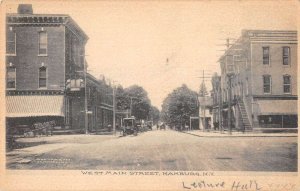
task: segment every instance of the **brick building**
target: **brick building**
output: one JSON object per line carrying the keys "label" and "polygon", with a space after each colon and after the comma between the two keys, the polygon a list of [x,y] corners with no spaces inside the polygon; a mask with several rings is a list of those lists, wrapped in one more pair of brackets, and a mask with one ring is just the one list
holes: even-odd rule
{"label": "brick building", "polygon": [[[241,37],[231,46],[227,50],[219,60],[221,68],[221,76],[213,78],[214,114],[218,120],[222,120],[222,126],[227,129],[228,119],[228,109],[231,109],[233,127],[239,130],[266,129],[298,128],[297,109],[297,68],[297,31],[280,31],[258,30],[244,30]],[[228,107],[230,98],[232,108]]]}
{"label": "brick building", "polygon": [[104,80],[106,79],[97,79],[93,76],[89,74],[87,74],[87,87],[88,87],[87,91],[88,109],[91,112],[88,116],[88,126],[89,132],[110,131],[112,131],[113,119],[113,90],[110,84],[109,84]]}
{"label": "brick building", "polygon": [[[10,13],[6,16],[6,96],[6,111],[7,127],[14,127],[22,125],[32,126],[33,123],[40,122],[55,121],[57,129],[75,132],[82,132],[85,126],[85,85],[84,81],[86,76],[87,81],[86,83],[88,95],[101,94],[100,82],[88,74],[85,76],[86,67],[85,56],[85,46],[89,37],[84,32],[69,15],[45,14],[34,14],[31,5],[20,5],[16,14]],[[88,123],[90,128],[96,127],[96,120],[94,126],[91,119]],[[91,100],[91,96],[88,97],[89,108],[92,108]],[[107,107],[112,111],[112,106],[110,102]],[[101,99],[97,105],[103,105]],[[90,112],[92,117],[95,113]]]}

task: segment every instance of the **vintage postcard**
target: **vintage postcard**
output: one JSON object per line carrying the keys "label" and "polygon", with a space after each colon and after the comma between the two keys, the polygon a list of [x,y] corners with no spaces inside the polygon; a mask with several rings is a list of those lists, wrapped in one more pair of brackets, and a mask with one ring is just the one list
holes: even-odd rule
{"label": "vintage postcard", "polygon": [[3,0],[1,4],[1,71],[1,153],[0,190],[148,190],[293,191],[300,190],[298,150],[298,52],[299,1],[289,0],[284,1],[216,0],[191,1],[177,0],[155,1],[136,1],[57,0],[49,1],[44,0],[30,1]]}

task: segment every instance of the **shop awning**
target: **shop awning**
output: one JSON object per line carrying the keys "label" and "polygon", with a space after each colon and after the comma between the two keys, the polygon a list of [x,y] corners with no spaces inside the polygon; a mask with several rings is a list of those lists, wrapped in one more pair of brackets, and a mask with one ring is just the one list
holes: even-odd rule
{"label": "shop awning", "polygon": [[64,96],[62,95],[51,95],[47,96],[41,95],[28,95],[26,96],[6,96],[6,117],[28,117],[49,116],[64,116]]}
{"label": "shop awning", "polygon": [[297,100],[259,100],[257,101],[259,108],[259,113],[262,115],[297,115],[298,112],[297,107]]}

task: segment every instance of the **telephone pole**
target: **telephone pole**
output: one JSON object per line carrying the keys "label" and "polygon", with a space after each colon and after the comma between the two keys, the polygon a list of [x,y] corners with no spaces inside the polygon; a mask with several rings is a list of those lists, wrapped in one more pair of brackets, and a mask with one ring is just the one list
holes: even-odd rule
{"label": "telephone pole", "polygon": [[[230,136],[232,133],[232,120],[231,122],[232,115],[231,111],[232,99],[231,101],[232,93],[232,78],[234,75],[234,61],[235,55],[233,55],[233,63],[228,63],[227,58],[228,55],[226,53],[228,49],[229,51],[230,46],[234,45],[238,45],[240,44],[236,42],[236,39],[232,38],[226,38],[226,43],[218,46],[226,46],[226,49],[221,51],[225,51],[225,55],[226,57],[225,61],[226,71],[227,74],[226,75],[228,79],[228,81],[227,83],[229,92],[228,97],[228,119],[227,123]],[[223,118],[222,113],[223,106],[222,102],[222,98],[220,98],[219,109],[220,114],[219,116],[220,120],[219,123],[223,122],[222,121],[221,119]],[[232,47],[231,50],[237,51],[238,50],[243,50],[241,49],[236,49],[236,47]],[[223,125],[222,125],[218,127],[221,127],[221,134],[223,131]],[[220,95],[222,95],[222,90],[220,90]],[[235,41],[232,43],[230,43],[231,40]]]}
{"label": "telephone pole", "polygon": [[203,76],[197,77],[202,79],[202,83],[200,87],[199,96],[203,97],[203,104],[199,103],[199,113],[200,111],[199,116],[200,114],[199,121],[199,126],[201,122],[201,105],[203,108],[203,115],[204,121],[203,130],[204,132],[207,126],[206,121],[206,105],[205,100],[206,102],[205,98],[208,93],[207,92],[205,84],[205,79],[211,79],[211,75],[209,73],[209,76],[205,75],[205,70],[202,70],[202,75]]}
{"label": "telephone pole", "polygon": [[137,97],[131,96],[129,97],[130,99],[130,116],[129,117],[133,116],[132,115],[132,102],[133,104],[132,100],[135,99],[139,100],[139,98]]}
{"label": "telephone pole", "polygon": [[113,134],[116,135],[116,89],[115,82],[117,82],[113,80],[112,83],[112,94],[106,94],[108,95],[112,95],[113,99],[112,98],[113,104],[112,102],[113,106]]}
{"label": "telephone pole", "polygon": [[116,102],[115,97],[116,97],[115,93],[116,95],[115,90],[115,86],[113,83],[113,131],[115,136],[116,134],[116,105],[115,100]]}
{"label": "telephone pole", "polygon": [[85,58],[85,54],[84,57],[84,80],[85,84],[84,82],[85,90],[85,101],[84,99],[85,103],[85,134],[88,134],[88,107],[87,92],[87,66]]}

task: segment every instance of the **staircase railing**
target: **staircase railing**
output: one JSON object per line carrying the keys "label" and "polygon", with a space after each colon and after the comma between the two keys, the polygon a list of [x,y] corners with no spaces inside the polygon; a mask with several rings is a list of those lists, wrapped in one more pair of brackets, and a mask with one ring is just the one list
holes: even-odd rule
{"label": "staircase railing", "polygon": [[244,132],[248,130],[252,130],[252,126],[248,117],[247,109],[246,108],[244,102],[244,100],[239,98],[237,101],[238,106],[240,114],[241,118],[240,116],[240,121],[242,125],[243,128],[242,129]]}

